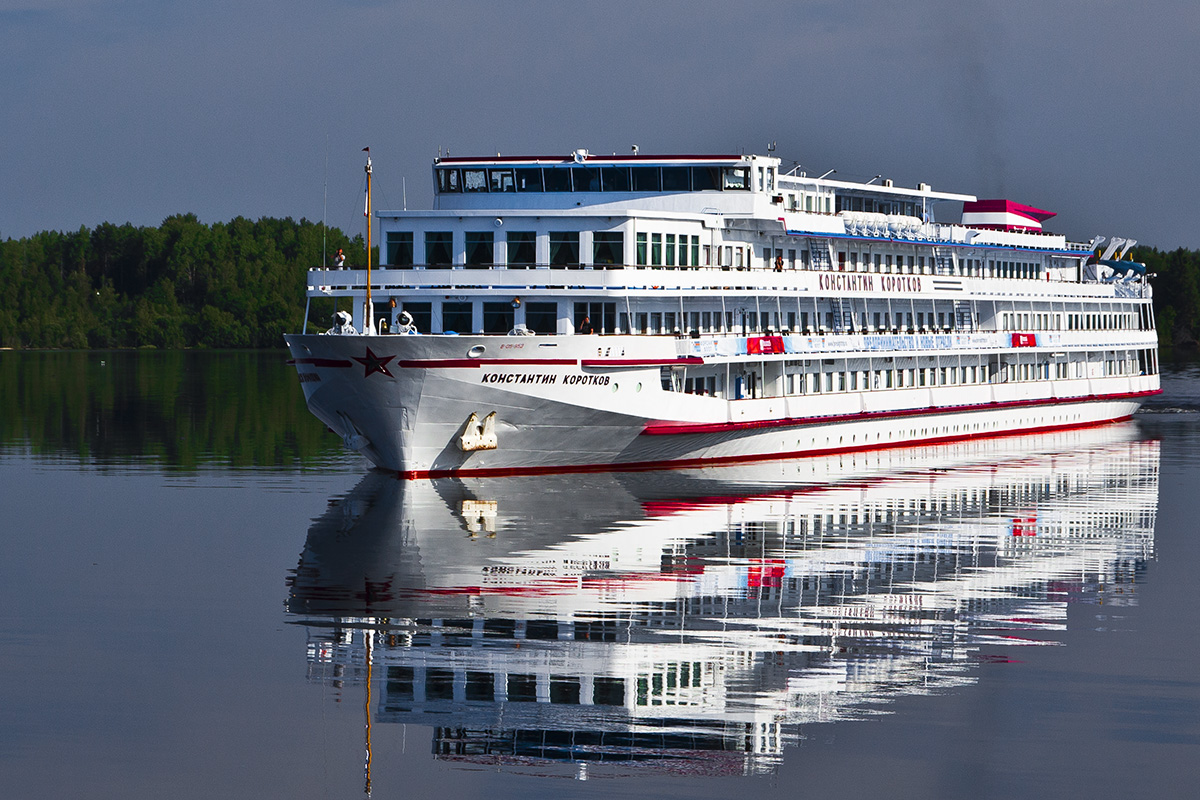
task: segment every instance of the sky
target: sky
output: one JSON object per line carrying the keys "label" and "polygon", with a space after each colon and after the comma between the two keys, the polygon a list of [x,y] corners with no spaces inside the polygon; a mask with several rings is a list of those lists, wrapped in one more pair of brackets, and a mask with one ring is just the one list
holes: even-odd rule
{"label": "sky", "polygon": [[839,179],[893,178],[897,186],[928,182],[934,189],[1008,199],[1059,213],[1045,226],[1074,240],[1118,236],[1163,249],[1200,248],[1200,151],[1200,5],[1194,0],[983,0],[716,2],[440,0],[436,3],[375,0],[0,0],[0,240],[109,222],[156,226],[173,213],[193,213],[206,223],[267,216],[320,219],[351,233],[362,230],[362,147],[371,147],[378,210],[432,206],[431,162],[438,155],[627,153],[763,153],[775,141],[777,155],[813,175],[835,168]]}

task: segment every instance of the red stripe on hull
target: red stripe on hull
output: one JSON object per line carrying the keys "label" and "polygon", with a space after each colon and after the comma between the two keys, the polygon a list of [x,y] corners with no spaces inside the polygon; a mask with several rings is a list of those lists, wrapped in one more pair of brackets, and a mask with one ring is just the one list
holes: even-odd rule
{"label": "red stripe on hull", "polygon": [[513,365],[574,365],[578,363],[575,359],[546,359],[526,358],[480,359],[467,358],[463,359],[437,359],[415,360],[399,360],[394,365],[403,368],[434,369],[459,368],[477,368],[496,365],[508,366]]}
{"label": "red stripe on hull", "polygon": [[603,367],[656,366],[667,366],[700,365],[704,363],[703,359],[697,355],[667,359],[585,359],[580,362],[581,366],[590,368]]}
{"label": "red stripe on hull", "polygon": [[848,453],[900,449],[976,439],[990,439],[1015,437],[1060,431],[1102,427],[1131,420],[1131,414],[1117,418],[1081,423],[1069,423],[1016,430],[985,432],[907,440],[901,443],[897,442],[856,445],[817,450],[802,450],[760,454],[656,461],[553,466],[486,468],[472,468],[398,471],[398,476],[407,479],[457,477],[462,476],[491,477],[671,470],[810,457],[823,457]]}
{"label": "red stripe on hull", "polygon": [[1072,398],[1053,398],[1011,401],[931,408],[904,409],[889,411],[874,411],[830,416],[720,423],[684,423],[658,422],[646,423],[642,435],[669,435],[715,433],[788,427],[796,427],[869,420],[968,412],[1048,405],[1068,405],[1078,403],[1132,399],[1161,394],[1161,389],[1152,391],[1083,396]]}

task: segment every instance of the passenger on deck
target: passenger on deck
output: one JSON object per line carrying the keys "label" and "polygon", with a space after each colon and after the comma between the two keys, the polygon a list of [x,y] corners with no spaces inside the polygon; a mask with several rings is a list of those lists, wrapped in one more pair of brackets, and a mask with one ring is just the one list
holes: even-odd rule
{"label": "passenger on deck", "polygon": [[342,249],[339,247],[334,259],[335,269],[344,269],[345,260],[345,256]]}

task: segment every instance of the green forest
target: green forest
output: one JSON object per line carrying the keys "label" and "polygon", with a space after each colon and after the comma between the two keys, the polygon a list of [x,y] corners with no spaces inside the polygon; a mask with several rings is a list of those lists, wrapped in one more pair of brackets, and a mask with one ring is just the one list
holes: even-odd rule
{"label": "green forest", "polygon": [[[48,232],[0,242],[0,347],[68,349],[147,348],[283,348],[283,333],[300,330],[303,323],[307,269],[319,266],[340,247],[348,254],[363,253],[363,237],[348,238],[342,231],[305,220],[262,218],[255,222],[239,217],[227,223],[204,224],[191,214],[168,217],[159,227],[104,224],[72,233]],[[326,323],[331,309],[315,303],[312,317]]]}
{"label": "green forest", "polygon": [[[282,333],[301,330],[304,315],[306,273],[341,247],[350,255],[363,252],[362,236],[348,237],[340,230],[305,220],[265,218],[254,221],[239,217],[227,223],[202,224],[194,214],[169,216],[159,227],[104,224],[72,233],[42,232],[26,238],[0,240],[0,347],[21,349],[202,348],[240,348],[283,347]],[[1155,307],[1163,349],[1195,349],[1200,331],[1200,252],[1182,249],[1168,251],[1139,247],[1132,254],[1154,274]],[[322,327],[327,322],[332,303],[313,303],[309,319]]]}

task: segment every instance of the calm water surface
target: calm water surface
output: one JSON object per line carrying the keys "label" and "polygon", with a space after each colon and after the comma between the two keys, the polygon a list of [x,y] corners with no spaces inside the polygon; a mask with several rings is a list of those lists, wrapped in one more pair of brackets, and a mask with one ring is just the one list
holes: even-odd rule
{"label": "calm water surface", "polygon": [[728,469],[561,478],[402,482],[368,469],[306,412],[282,353],[3,354],[0,366],[0,782],[5,797],[560,797],[878,796],[883,797],[1194,797],[1200,776],[1200,617],[1196,595],[1200,545],[1200,371],[1182,368],[1167,376],[1164,395],[1131,423],[1086,431]]}

